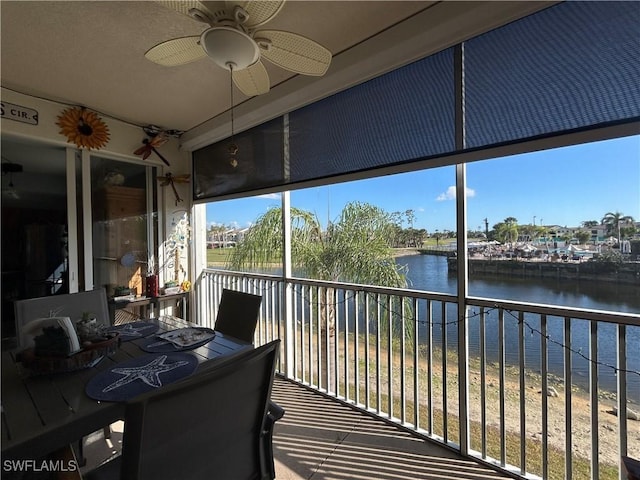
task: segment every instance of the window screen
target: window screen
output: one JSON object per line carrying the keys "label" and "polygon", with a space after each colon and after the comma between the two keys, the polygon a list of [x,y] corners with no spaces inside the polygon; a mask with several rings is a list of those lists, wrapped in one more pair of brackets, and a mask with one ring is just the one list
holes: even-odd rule
{"label": "window screen", "polygon": [[283,184],[283,121],[281,117],[234,136],[234,142],[238,147],[238,151],[235,156],[238,164],[234,167],[231,163],[229,149],[231,143],[230,138],[195,151],[193,155],[194,189],[194,200],[241,192],[248,192],[252,190]]}
{"label": "window screen", "polygon": [[632,118],[640,115],[640,92],[638,80],[640,76],[640,2],[565,2],[465,42],[465,73],[466,133],[467,147],[478,147]]}
{"label": "window screen", "polygon": [[290,114],[290,135],[291,181],[295,182],[372,168],[450,152],[455,149],[455,105],[453,51],[449,49],[298,110]]}
{"label": "window screen", "polygon": [[[577,129],[640,118],[640,29],[640,2],[563,2],[465,42],[463,71],[454,68],[454,48],[445,50],[290,113],[288,131],[289,163],[284,162],[283,119],[274,120],[236,136],[240,148],[238,168],[232,169],[228,163],[227,140],[194,152],[194,200],[276,186],[282,186],[385,166],[438,157],[455,152],[456,119],[465,118],[465,148],[479,148]],[[456,72],[464,77],[464,111],[456,112]]]}

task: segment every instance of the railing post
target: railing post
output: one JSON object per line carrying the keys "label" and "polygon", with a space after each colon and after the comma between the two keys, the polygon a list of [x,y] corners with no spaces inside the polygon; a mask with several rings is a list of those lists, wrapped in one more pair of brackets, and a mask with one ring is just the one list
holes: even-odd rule
{"label": "railing post", "polygon": [[[460,451],[462,455],[468,455],[469,447],[469,428],[470,430],[468,401],[469,395],[468,354],[468,324],[467,305],[468,283],[467,258],[468,254],[467,243],[466,192],[466,166],[463,162],[456,165],[456,184],[457,250],[457,306],[458,358],[459,431]],[[456,145],[460,148],[466,148],[465,136],[464,95],[464,44],[457,44],[454,51],[454,71],[456,86],[456,106],[455,133]],[[446,355],[446,351],[442,354]]]}
{"label": "railing post", "polygon": [[291,275],[291,225],[290,202],[290,192],[286,191],[282,193],[283,249],[283,283],[281,304],[281,317],[284,321],[285,369],[287,378],[294,378],[295,365],[294,364],[294,341],[295,343],[293,323],[294,322],[293,299],[293,286],[290,281]]}
{"label": "railing post", "polygon": [[[618,324],[616,333],[617,347],[616,379],[617,377],[617,402],[616,402],[618,422],[618,444],[619,458],[627,455],[627,382],[626,375],[627,357],[626,334],[626,326]],[[623,480],[623,469],[619,467],[619,478]]]}
{"label": "railing post", "polygon": [[565,398],[565,478],[569,479],[573,478],[573,453],[572,444],[573,442],[572,433],[572,353],[571,317],[564,317],[564,332],[563,343],[566,347],[564,349],[564,374]]}
{"label": "railing post", "polygon": [[[591,475],[592,479],[600,478],[599,469],[599,416],[598,366],[593,362],[589,362],[589,387],[590,401],[591,423],[591,444],[592,448],[591,463]],[[589,343],[589,358],[594,359],[598,359],[598,323],[594,321],[589,321],[590,328]]]}

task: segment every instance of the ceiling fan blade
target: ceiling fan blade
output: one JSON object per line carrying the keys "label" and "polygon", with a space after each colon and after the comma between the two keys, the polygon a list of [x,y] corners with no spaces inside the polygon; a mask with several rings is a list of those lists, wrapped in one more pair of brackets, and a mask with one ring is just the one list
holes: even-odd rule
{"label": "ceiling fan blade", "polygon": [[200,36],[190,36],[173,39],[163,42],[151,48],[145,53],[145,57],[149,60],[160,65],[167,66],[176,66],[189,63],[205,57],[206,55],[199,42]]}
{"label": "ceiling fan blade", "polygon": [[[216,9],[216,4],[219,4],[217,8],[224,8],[224,2],[203,2],[192,0],[182,1],[176,0],[172,1],[156,0],[156,2],[168,8],[188,16],[198,21],[209,23],[214,17],[213,11]],[[194,14],[189,12],[193,9],[195,9],[203,13],[208,18],[204,18],[199,15]]]}
{"label": "ceiling fan blade", "polygon": [[290,32],[274,30],[264,30],[256,32],[253,36],[260,49],[261,55],[272,63],[292,72],[315,76],[321,76],[325,74],[331,62],[332,56],[331,52],[316,42],[303,36]]}
{"label": "ceiling fan blade", "polygon": [[266,93],[270,90],[270,83],[267,71],[259,59],[256,63],[242,70],[233,70],[233,81],[240,91],[247,96],[254,96]]}
{"label": "ceiling fan blade", "polygon": [[246,21],[241,23],[248,28],[255,28],[264,24],[271,20],[278,14],[285,2],[285,0],[246,0],[242,1],[226,1],[227,9],[232,12],[233,12],[235,6],[239,6],[247,12],[249,16]]}

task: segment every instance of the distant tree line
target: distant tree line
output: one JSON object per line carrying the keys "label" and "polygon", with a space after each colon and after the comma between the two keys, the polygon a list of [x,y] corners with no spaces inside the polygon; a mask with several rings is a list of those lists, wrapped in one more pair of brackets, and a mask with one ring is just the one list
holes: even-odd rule
{"label": "distant tree line", "polygon": [[[403,212],[399,211],[388,214],[381,210],[381,215],[386,216],[390,225],[388,231],[389,243],[392,248],[420,248],[428,238],[435,238],[437,242],[444,239],[453,239],[457,236],[455,231],[447,230],[429,232],[424,228],[415,228],[414,224],[416,217],[414,210],[409,209]],[[555,235],[553,239],[569,242],[575,239],[581,244],[585,244],[592,238],[591,229],[601,225],[606,226],[606,234],[617,239],[619,244],[622,240],[629,239],[640,233],[640,229],[636,228],[634,218],[619,212],[607,212],[600,221],[588,220],[581,222],[581,228],[572,229],[561,235]],[[527,224],[520,225],[515,217],[507,217],[502,221],[494,224],[488,232],[480,230],[469,230],[467,234],[469,238],[485,238],[489,241],[498,241],[502,243],[514,243],[520,238],[538,239],[545,238],[551,240],[549,228],[543,225]],[[208,232],[220,238],[228,231],[233,230],[233,226],[219,225],[211,225]]]}
{"label": "distant tree line", "polygon": [[[587,243],[591,238],[591,229],[600,225],[606,226],[606,234],[615,237],[619,245],[622,240],[633,238],[640,230],[636,227],[634,218],[619,212],[608,212],[603,217],[600,222],[593,220],[589,220],[581,222],[581,228],[577,229],[568,229],[569,231],[554,238],[567,242],[569,242],[575,239],[581,244]],[[520,225],[515,217],[507,217],[501,222],[496,223],[489,232],[488,236],[488,240],[495,240],[504,243],[512,243],[522,236],[527,236],[531,239],[543,238],[547,238],[550,232],[548,227],[541,225],[528,224]]]}

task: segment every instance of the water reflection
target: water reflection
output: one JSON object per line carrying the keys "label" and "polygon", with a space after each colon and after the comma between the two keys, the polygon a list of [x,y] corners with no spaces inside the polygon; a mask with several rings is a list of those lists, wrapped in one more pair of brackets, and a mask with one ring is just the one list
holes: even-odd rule
{"label": "water reflection", "polygon": [[[589,282],[575,282],[563,280],[524,278],[505,276],[498,278],[491,276],[473,276],[469,283],[469,295],[474,296],[580,308],[629,313],[640,313],[640,297],[636,286]],[[457,294],[456,276],[448,273],[447,261],[445,257],[429,255],[413,255],[397,258],[397,263],[408,266],[408,277],[411,288],[442,293]]]}
{"label": "water reflection", "polygon": [[[486,277],[471,277],[469,284],[469,294],[473,296],[570,307],[591,310],[632,313],[640,313],[640,296],[635,286],[588,282],[574,282],[545,279],[525,279],[513,277],[490,278]],[[441,293],[456,294],[456,276],[447,274],[447,261],[445,257],[426,255],[398,257],[397,262],[407,266],[411,288]],[[605,364],[599,366],[600,387],[612,391],[616,389],[616,351],[617,331],[614,325],[598,325],[598,362]],[[581,355],[589,356],[590,322],[582,320],[572,320],[570,346],[577,353],[571,353],[572,369],[575,383],[584,387],[588,386],[588,378],[590,362]],[[564,318],[548,317],[547,322],[549,371],[561,377],[563,372],[565,350],[554,341],[564,345],[568,343],[564,338]],[[539,315],[525,314],[525,350],[526,366],[537,371],[540,365],[541,337],[539,333],[541,327]],[[518,319],[506,313],[504,321],[505,337],[505,356],[508,364],[518,364]],[[489,311],[485,317],[487,357],[489,361],[498,361],[498,322],[497,311]],[[640,372],[640,357],[634,354],[634,350],[640,343],[640,326],[627,328],[628,369]],[[471,309],[469,327],[469,347],[471,355],[480,355],[479,312]],[[632,373],[627,376],[629,398],[636,403],[640,402],[640,376]],[[456,325],[448,325],[449,348],[456,348]],[[433,322],[441,322],[439,311],[435,309]],[[434,328],[435,341],[440,342],[439,328]]]}

